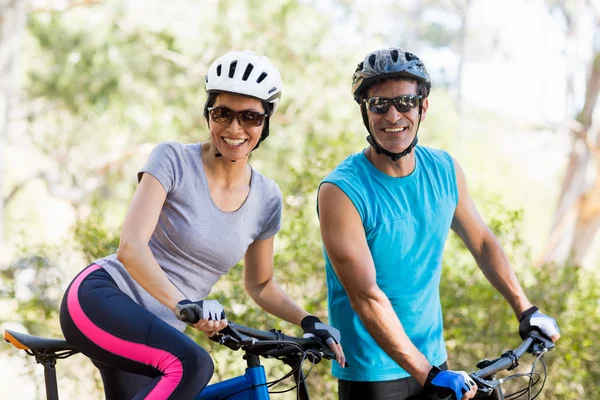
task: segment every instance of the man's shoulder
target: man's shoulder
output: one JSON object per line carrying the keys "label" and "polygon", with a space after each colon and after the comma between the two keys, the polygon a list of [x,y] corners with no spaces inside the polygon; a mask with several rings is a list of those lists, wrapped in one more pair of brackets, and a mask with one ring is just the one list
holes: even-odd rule
{"label": "man's shoulder", "polygon": [[361,152],[358,153],[355,153],[347,157],[336,166],[327,174],[323,180],[323,182],[340,179],[351,176],[359,175],[359,167],[362,163],[361,156]]}
{"label": "man's shoulder", "polygon": [[446,157],[451,155],[445,150],[428,146],[422,145],[417,145],[416,148],[417,153],[428,154],[433,156],[442,157],[440,156]]}
{"label": "man's shoulder", "polygon": [[431,161],[444,164],[453,163],[453,157],[446,151],[441,149],[437,149],[432,147],[417,145],[416,148],[416,152],[417,156],[426,161]]}

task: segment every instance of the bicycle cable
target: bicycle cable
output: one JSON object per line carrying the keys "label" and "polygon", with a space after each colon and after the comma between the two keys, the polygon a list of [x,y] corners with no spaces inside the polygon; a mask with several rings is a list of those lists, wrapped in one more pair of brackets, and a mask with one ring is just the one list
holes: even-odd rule
{"label": "bicycle cable", "polygon": [[[297,389],[297,399],[299,399],[299,392],[300,386],[307,378],[316,363],[314,361],[314,356],[311,361],[311,365],[309,369],[306,374],[304,374],[303,378],[299,380],[296,384],[290,388],[284,390],[278,391],[269,391],[270,394],[280,394],[292,391],[292,390]],[[310,349],[302,352],[302,356],[299,361],[290,372],[280,379],[275,383],[269,386],[271,387],[285,379],[291,376],[300,370],[302,370],[303,363],[307,360],[307,356],[311,353]]]}
{"label": "bicycle cable", "polygon": [[543,380],[541,384],[541,386],[539,390],[536,394],[531,400],[533,400],[537,398],[541,393],[545,385],[547,377],[547,367],[545,362],[542,358],[546,351],[545,349],[536,359],[533,364],[532,369],[532,373],[535,369],[536,365],[538,361],[541,361],[543,368],[544,373],[543,376]]}
{"label": "bicycle cable", "polygon": [[[545,355],[546,350],[539,354],[533,363],[530,372],[521,374],[515,374],[502,379],[506,381],[522,377],[529,377],[528,387],[520,389],[510,394],[505,395],[504,398],[507,400],[517,399],[527,394],[527,400],[534,400],[540,395],[545,385],[547,377],[547,367],[545,362],[542,357]],[[543,368],[543,381],[542,378],[542,373],[536,372],[535,369],[538,361],[541,361]],[[541,381],[542,380],[541,386],[538,392],[532,397],[531,396],[532,389]],[[533,379],[537,376],[537,380]]]}

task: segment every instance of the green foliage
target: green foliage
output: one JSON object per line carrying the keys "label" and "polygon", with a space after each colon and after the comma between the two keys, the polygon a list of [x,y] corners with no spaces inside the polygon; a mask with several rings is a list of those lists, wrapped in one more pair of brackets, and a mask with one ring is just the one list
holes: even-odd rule
{"label": "green foliage", "polygon": [[[543,398],[549,400],[562,399],[599,398],[598,383],[600,379],[600,341],[597,333],[600,329],[600,284],[596,272],[568,265],[563,266],[547,265],[537,269],[528,268],[526,263],[529,257],[520,235],[522,212],[513,210],[507,210],[497,196],[491,196],[488,201],[482,202],[482,208],[495,217],[488,223],[499,239],[516,269],[529,299],[544,312],[556,319],[561,329],[561,338],[555,349],[544,358],[548,364],[548,381],[544,389]],[[449,240],[444,261],[444,276],[441,283],[441,295],[444,312],[445,332],[451,368],[472,371],[480,359],[498,357],[507,349],[516,347],[520,342],[518,334],[518,323],[511,309],[499,293],[494,290],[478,269],[470,255],[456,235],[452,235]],[[508,393],[527,386],[526,379],[507,385]],[[527,372],[534,360],[532,356],[523,359],[520,372]],[[538,364],[536,372],[542,368]]]}
{"label": "green foliage", "polygon": [[40,245],[34,247],[21,249],[21,255],[15,259],[2,270],[2,285],[0,293],[0,304],[4,304],[5,310],[11,310],[10,320],[19,322],[29,330],[46,334],[57,334],[58,330],[57,318],[60,301],[62,297],[62,288],[61,284],[65,278],[58,264],[63,254],[61,249],[53,246]]}
{"label": "green foliage", "polygon": [[77,221],[74,231],[74,237],[75,241],[79,246],[86,259],[90,261],[116,253],[118,248],[119,240],[117,233],[107,231],[103,223],[103,217],[97,214],[93,214],[89,218]]}

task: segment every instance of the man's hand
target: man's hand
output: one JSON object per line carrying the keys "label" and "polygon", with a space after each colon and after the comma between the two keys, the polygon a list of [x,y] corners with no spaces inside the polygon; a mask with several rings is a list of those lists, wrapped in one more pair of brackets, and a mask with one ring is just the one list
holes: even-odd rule
{"label": "man's hand", "polygon": [[346,365],[346,360],[340,342],[340,332],[335,328],[322,322],[319,318],[309,315],[302,319],[301,326],[304,331],[304,337],[317,337],[325,342],[335,354],[337,362],[343,369]]}
{"label": "man's hand", "polygon": [[465,371],[443,371],[434,366],[431,369],[427,377],[424,388],[425,387],[426,394],[438,396],[439,399],[464,400],[472,399],[475,395],[477,391],[477,386]]}
{"label": "man's hand", "polygon": [[536,306],[533,306],[522,313],[522,314],[519,320],[519,333],[522,339],[524,339],[528,336],[530,332],[535,330],[541,333],[555,342],[560,338],[560,331],[554,318],[548,316],[540,312]]}

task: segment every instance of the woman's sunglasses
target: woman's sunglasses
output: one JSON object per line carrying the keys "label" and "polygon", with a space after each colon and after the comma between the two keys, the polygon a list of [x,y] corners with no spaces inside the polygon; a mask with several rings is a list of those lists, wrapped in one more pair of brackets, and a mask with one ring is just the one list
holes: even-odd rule
{"label": "woman's sunglasses", "polygon": [[261,113],[253,110],[234,111],[227,107],[221,106],[216,107],[209,107],[208,110],[210,116],[213,121],[223,125],[230,125],[235,117],[240,125],[245,128],[257,127],[262,125],[268,114]]}
{"label": "woman's sunglasses", "polygon": [[401,113],[405,113],[408,112],[419,105],[423,96],[419,95],[402,95],[394,98],[378,97],[374,97],[364,100],[367,106],[367,109],[372,112],[378,114],[386,114],[389,110],[390,106],[394,105],[397,111]]}

